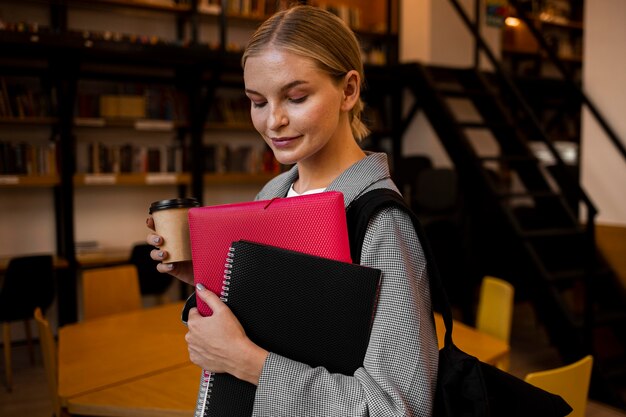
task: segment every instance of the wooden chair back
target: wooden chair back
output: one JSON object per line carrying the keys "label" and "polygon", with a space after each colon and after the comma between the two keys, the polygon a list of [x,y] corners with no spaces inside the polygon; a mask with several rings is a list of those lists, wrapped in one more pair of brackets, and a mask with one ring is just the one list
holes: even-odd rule
{"label": "wooden chair back", "polygon": [[585,417],[593,360],[592,355],[588,355],[571,364],[558,368],[530,373],[525,377],[525,381],[549,392],[559,395],[571,406],[573,410],[567,417]]}
{"label": "wooden chair back", "polygon": [[48,322],[44,317],[40,308],[38,306],[34,311],[34,317],[37,325],[41,350],[45,371],[49,393],[53,407],[54,416],[62,417],[61,403],[58,394],[58,375],[57,352],[56,344]]}
{"label": "wooden chair back", "polygon": [[490,276],[485,276],[481,284],[476,321],[476,328],[483,332],[493,336],[508,343],[510,339],[514,301],[514,287],[508,282],[502,279]]}
{"label": "wooden chair back", "polygon": [[[512,324],[514,301],[514,287],[508,282],[502,279],[491,276],[485,276],[481,284],[475,328],[481,331],[508,343],[510,343],[510,336]],[[503,370],[508,371],[511,359],[507,356],[499,361],[496,366]]]}
{"label": "wooden chair back", "polygon": [[137,268],[131,264],[89,269],[82,271],[82,285],[83,319],[91,319],[112,314],[141,309],[142,303]]}

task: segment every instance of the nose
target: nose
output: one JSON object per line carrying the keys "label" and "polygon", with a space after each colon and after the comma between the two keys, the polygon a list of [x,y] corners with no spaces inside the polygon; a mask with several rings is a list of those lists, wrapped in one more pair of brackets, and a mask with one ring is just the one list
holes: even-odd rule
{"label": "nose", "polygon": [[276,130],[288,124],[288,118],[286,113],[280,105],[273,106],[269,114],[268,121],[268,127],[272,130]]}

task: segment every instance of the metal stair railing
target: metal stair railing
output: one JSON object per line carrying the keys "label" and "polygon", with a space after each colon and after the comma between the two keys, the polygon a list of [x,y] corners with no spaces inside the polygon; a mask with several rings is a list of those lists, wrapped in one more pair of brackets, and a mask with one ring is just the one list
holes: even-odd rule
{"label": "metal stair railing", "polygon": [[540,31],[533,23],[527,13],[519,13],[523,8],[519,0],[508,0],[509,4],[513,6],[518,12],[516,18],[517,17],[525,23],[533,36],[537,41],[541,49],[546,52],[548,58],[553,63],[560,73],[567,84],[578,97],[583,104],[587,106],[589,110],[608,137],[612,143],[618,150],[626,163],[626,148],[623,143],[607,121],[597,107],[584,91],[579,84],[574,81],[574,78],[569,70],[558,56],[554,49],[547,41]]}
{"label": "metal stair railing", "polygon": [[[476,41],[477,46],[485,55],[496,70],[497,75],[498,75],[520,105],[525,114],[536,127],[539,134],[539,138],[547,147],[557,164],[565,172],[566,165],[553,143],[549,138],[534,112],[504,68],[484,39],[476,26],[471,20],[463,8],[457,0],[450,0],[450,2],[455,9],[466,26],[472,33]],[[581,186],[580,183],[569,175],[565,175],[573,185],[573,189],[577,194],[581,201],[585,204],[587,211],[587,225],[593,225],[597,210],[595,206]]]}
{"label": "metal stair railing", "polygon": [[[477,49],[484,53],[500,78],[503,84],[510,92],[528,119],[536,128],[539,140],[546,145],[556,164],[563,173],[561,181],[566,181],[579,200],[584,204],[586,211],[585,236],[589,255],[586,264],[584,278],[585,291],[583,329],[585,349],[591,352],[592,348],[594,315],[593,311],[592,278],[595,264],[593,260],[596,249],[595,242],[595,218],[598,212],[596,207],[582,187],[579,181],[566,169],[566,165],[535,113],[482,36],[480,32],[479,25],[471,20],[464,9],[457,0],[450,0],[451,4],[475,39]],[[475,65],[479,62],[476,58]],[[618,138],[616,142],[621,143]]]}

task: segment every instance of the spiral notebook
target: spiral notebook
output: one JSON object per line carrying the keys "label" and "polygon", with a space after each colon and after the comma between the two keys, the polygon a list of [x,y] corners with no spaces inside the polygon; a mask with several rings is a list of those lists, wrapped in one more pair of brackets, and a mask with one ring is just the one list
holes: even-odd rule
{"label": "spiral notebook", "polygon": [[[199,282],[218,296],[222,291],[223,261],[232,242],[242,239],[289,249],[346,262],[351,262],[348,234],[343,194],[337,190],[287,198],[200,207],[189,209],[189,225],[195,283]],[[212,314],[209,307],[197,297],[198,311],[205,316]]]}
{"label": "spiral notebook", "polygon": [[[323,366],[330,372],[351,375],[362,365],[369,341],[381,275],[381,270],[246,241],[233,242],[227,257],[222,298],[237,316],[250,340],[269,351],[314,367]],[[255,386],[227,374],[204,374],[199,395],[196,416],[221,416],[234,417],[251,415],[256,391]]]}

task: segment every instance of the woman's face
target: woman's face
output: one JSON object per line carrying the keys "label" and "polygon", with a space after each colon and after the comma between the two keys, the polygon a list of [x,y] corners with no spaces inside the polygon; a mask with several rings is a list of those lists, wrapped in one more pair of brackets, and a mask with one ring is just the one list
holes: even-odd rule
{"label": "woman's face", "polygon": [[251,116],[254,126],[271,148],[277,160],[283,164],[292,164],[319,155],[320,150],[328,148],[329,143],[335,142],[341,117],[347,118],[347,114],[342,111],[343,91],[341,83],[337,83],[326,73],[318,69],[312,60],[270,47],[259,55],[250,57],[246,61],[244,69],[245,91],[251,102]]}

